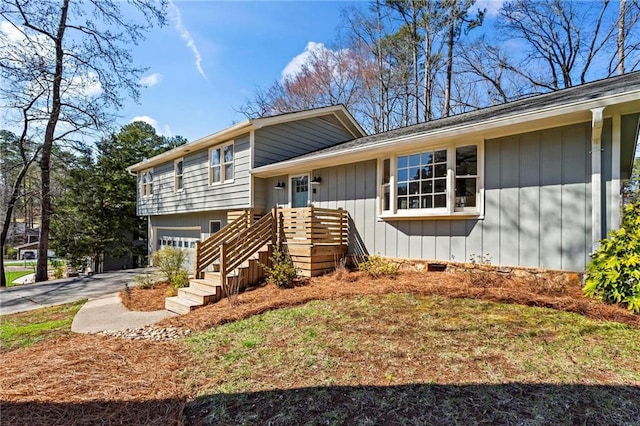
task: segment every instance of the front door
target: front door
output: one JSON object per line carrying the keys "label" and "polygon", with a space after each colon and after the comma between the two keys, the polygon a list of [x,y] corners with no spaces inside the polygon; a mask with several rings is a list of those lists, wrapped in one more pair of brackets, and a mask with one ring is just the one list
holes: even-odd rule
{"label": "front door", "polygon": [[303,175],[301,176],[296,176],[291,178],[291,207],[294,208],[307,207],[309,200],[309,179],[308,175]]}

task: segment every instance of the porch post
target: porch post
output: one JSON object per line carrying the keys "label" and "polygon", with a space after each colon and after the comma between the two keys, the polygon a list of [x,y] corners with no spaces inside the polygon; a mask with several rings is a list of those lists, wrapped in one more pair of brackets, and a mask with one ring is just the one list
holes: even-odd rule
{"label": "porch post", "polygon": [[600,245],[599,241],[603,238],[602,231],[602,192],[601,177],[602,149],[601,140],[603,124],[603,113],[604,107],[592,109],[592,128],[591,145],[592,167],[591,187],[592,221],[592,251],[596,251]]}

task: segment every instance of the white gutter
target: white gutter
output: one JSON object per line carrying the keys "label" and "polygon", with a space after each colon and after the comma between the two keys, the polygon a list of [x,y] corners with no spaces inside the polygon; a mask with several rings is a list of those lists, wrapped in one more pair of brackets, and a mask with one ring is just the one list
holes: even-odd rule
{"label": "white gutter", "polygon": [[246,120],[242,122],[225,129],[192,142],[182,145],[158,155],[142,161],[126,168],[129,173],[134,174],[137,172],[180,157],[187,153],[196,151],[214,143],[224,141],[247,132],[252,129],[252,124],[250,120]]}
{"label": "white gutter", "polygon": [[[178,147],[158,155],[142,161],[126,168],[129,173],[134,175],[139,171],[144,170],[177,158],[183,156],[187,153],[196,151],[212,145],[218,142],[222,142],[248,132],[265,127],[300,120],[306,118],[317,117],[331,114],[335,115],[338,120],[342,122],[340,115],[341,112],[354,126],[361,134],[354,134],[354,137],[359,137],[367,134],[353,118],[343,105],[336,105],[327,107],[304,111],[284,114],[271,117],[267,117],[247,120],[215,133]],[[344,128],[353,134],[352,130],[346,124]]]}
{"label": "white gutter", "polygon": [[276,176],[279,172],[290,171],[292,167],[310,169],[342,164],[374,158],[379,154],[388,152],[391,147],[395,151],[417,142],[424,143],[424,138],[429,138],[429,142],[436,142],[437,140],[455,137],[459,138],[472,133],[490,133],[490,131],[518,124],[540,120],[554,118],[558,121],[557,125],[568,124],[561,116],[576,115],[576,122],[590,120],[591,116],[588,112],[592,109],[630,102],[635,102],[640,109],[640,89],[593,100],[584,100],[567,105],[547,107],[541,110],[530,111],[510,116],[506,116],[475,123],[454,125],[434,130],[405,135],[380,142],[374,142],[368,145],[337,151],[332,151],[312,156],[280,162],[253,169],[251,173],[258,177]]}

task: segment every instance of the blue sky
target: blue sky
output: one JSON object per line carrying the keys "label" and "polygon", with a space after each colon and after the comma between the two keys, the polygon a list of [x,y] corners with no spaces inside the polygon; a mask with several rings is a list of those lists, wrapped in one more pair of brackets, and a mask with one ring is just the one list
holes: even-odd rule
{"label": "blue sky", "polygon": [[[139,104],[129,103],[122,113],[122,125],[137,117],[154,125],[159,133],[170,136],[181,135],[192,141],[246,119],[235,110],[255,92],[256,87],[265,87],[281,77],[287,66],[295,68],[295,58],[315,43],[330,45],[336,38],[337,29],[341,23],[341,11],[349,6],[369,7],[369,1],[188,1],[172,0],[169,5],[169,24],[148,34],[147,40],[133,50],[137,64],[150,68],[145,75],[148,87],[143,90]],[[500,7],[502,0],[480,0],[475,7],[486,7],[490,14]]]}
{"label": "blue sky", "polygon": [[[193,140],[229,126],[244,119],[243,115],[234,111],[255,91],[256,86],[265,87],[281,76],[283,71],[292,60],[303,52],[310,42],[330,44],[340,23],[340,10],[352,3],[331,1],[252,1],[175,1],[169,6],[169,24],[148,34],[147,40],[133,50],[136,63],[150,68],[145,75],[148,87],[143,90],[139,104],[129,103],[122,113],[122,124],[141,117],[155,126],[159,133],[170,135],[180,135]],[[355,5],[366,7],[368,3],[360,2]]]}

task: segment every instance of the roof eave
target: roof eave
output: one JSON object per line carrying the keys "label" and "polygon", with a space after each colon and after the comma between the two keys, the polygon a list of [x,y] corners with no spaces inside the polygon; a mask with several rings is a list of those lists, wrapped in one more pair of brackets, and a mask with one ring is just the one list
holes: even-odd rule
{"label": "roof eave", "polygon": [[396,151],[428,136],[433,141],[454,137],[458,138],[472,134],[487,135],[492,132],[496,133],[494,137],[500,136],[495,130],[502,129],[507,130],[513,126],[529,122],[541,122],[541,127],[550,120],[558,121],[564,118],[574,117],[572,123],[591,119],[590,112],[592,108],[616,106],[626,104],[632,104],[635,109],[640,110],[640,89],[631,91],[605,96],[595,99],[582,100],[559,106],[553,106],[533,111],[527,111],[517,114],[504,116],[478,123],[461,124],[395,137],[369,145],[338,151],[334,151],[306,157],[292,159],[281,162],[263,166],[252,170],[252,174],[257,177],[265,177],[276,176],[283,173],[296,172],[303,168],[307,170],[361,161],[370,160],[388,152],[391,148]]}
{"label": "roof eave", "polygon": [[210,145],[230,139],[241,135],[252,130],[253,126],[249,119],[215,133],[177,147],[145,160],[125,168],[129,173],[134,174],[142,170],[148,169],[160,164],[180,157],[184,155],[198,150]]}

